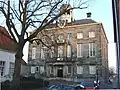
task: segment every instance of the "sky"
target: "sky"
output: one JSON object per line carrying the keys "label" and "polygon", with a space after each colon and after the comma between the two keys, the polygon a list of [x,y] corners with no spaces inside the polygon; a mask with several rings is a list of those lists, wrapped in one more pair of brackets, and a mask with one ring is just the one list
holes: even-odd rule
{"label": "sky", "polygon": [[[108,58],[109,66],[112,67],[110,66],[116,67],[116,51],[114,42],[113,27],[113,23],[112,8],[112,0],[90,0],[91,2],[89,3],[89,7],[86,9],[79,10],[75,10],[73,13],[75,19],[77,20],[81,19],[85,19],[86,18],[86,14],[87,12],[91,12],[92,14],[91,19],[95,20],[94,21],[102,23],[105,30],[105,32],[107,36],[109,44],[108,45]],[[26,44],[23,51],[24,55],[23,59],[27,62],[28,56],[28,43],[26,43]]]}

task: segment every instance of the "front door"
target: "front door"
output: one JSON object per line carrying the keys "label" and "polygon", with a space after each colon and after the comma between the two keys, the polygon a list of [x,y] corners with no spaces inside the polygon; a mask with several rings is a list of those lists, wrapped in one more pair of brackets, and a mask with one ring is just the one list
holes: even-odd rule
{"label": "front door", "polygon": [[59,77],[63,77],[63,68],[58,68],[57,73],[58,78]]}

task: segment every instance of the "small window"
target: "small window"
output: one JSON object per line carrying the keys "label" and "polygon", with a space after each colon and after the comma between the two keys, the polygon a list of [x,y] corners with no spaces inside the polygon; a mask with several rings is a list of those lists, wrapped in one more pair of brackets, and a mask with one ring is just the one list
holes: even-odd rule
{"label": "small window", "polygon": [[77,33],[77,39],[82,39],[83,37],[83,33]]}
{"label": "small window", "polygon": [[89,32],[89,38],[94,38],[95,36],[95,32]]}

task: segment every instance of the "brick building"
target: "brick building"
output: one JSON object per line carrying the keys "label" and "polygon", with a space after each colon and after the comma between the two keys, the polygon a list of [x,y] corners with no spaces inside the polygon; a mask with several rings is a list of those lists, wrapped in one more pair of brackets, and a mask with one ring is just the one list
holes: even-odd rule
{"label": "brick building", "polygon": [[29,51],[28,62],[31,69],[31,73],[34,73],[35,75],[44,76],[47,78],[52,79],[57,79],[73,80],[77,81],[86,80],[94,80],[102,78],[106,81],[108,76],[107,70],[108,72],[108,42],[102,23],[98,23],[90,18],[91,17],[91,13],[87,13],[87,18],[85,19],[77,20],[73,20],[72,13],[72,11],[65,13],[61,18],[60,18],[62,22],[57,22],[56,24],[52,24],[47,27],[42,33],[40,32],[38,36],[35,38],[41,38],[44,43],[45,44],[41,43],[38,45],[38,44],[34,42],[30,43],[29,47]]}

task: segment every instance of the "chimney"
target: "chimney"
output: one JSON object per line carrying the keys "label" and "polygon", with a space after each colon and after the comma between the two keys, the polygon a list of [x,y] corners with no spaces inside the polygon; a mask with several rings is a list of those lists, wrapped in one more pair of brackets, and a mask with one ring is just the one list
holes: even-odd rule
{"label": "chimney", "polygon": [[91,17],[91,12],[88,12],[87,14],[87,18],[90,19]]}

